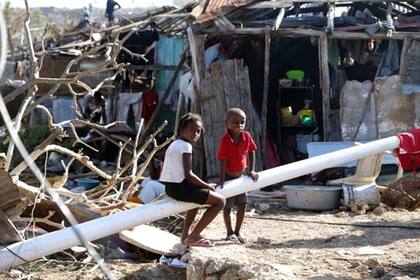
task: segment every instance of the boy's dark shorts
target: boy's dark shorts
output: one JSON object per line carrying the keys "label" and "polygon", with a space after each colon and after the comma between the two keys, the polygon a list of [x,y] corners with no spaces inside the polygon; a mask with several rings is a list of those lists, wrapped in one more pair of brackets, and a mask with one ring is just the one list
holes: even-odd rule
{"label": "boy's dark shorts", "polygon": [[[237,205],[247,204],[248,200],[247,197],[247,193],[243,193],[226,199],[225,209],[230,209]],[[226,174],[225,176],[225,180],[230,180],[235,179],[240,177],[233,177]]]}
{"label": "boy's dark shorts", "polygon": [[201,205],[205,204],[208,198],[209,194],[209,189],[201,188],[194,187],[189,184],[185,178],[182,182],[176,183],[162,182],[165,186],[165,191],[168,196],[176,200],[186,202],[191,202],[196,203]]}

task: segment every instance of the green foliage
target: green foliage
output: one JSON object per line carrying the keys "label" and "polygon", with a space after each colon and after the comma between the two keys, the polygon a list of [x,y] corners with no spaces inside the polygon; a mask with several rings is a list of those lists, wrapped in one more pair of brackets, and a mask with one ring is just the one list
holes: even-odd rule
{"label": "green foliage", "polygon": [[[23,126],[19,131],[19,135],[24,145],[29,153],[33,151],[35,147],[42,143],[48,136],[50,134],[49,129],[47,125],[38,125],[34,127]],[[0,152],[7,153],[8,146],[10,141],[4,141],[8,138],[3,136],[0,140]],[[12,162],[12,166],[21,161],[21,157],[18,151],[15,150]],[[37,162],[44,159],[44,155],[37,160]]]}
{"label": "green foliage", "polygon": [[37,125],[33,127],[27,127],[29,126],[22,127],[19,133],[24,144],[26,148],[29,152],[33,151],[35,147],[42,143],[48,136],[50,134],[49,129],[47,125]]}

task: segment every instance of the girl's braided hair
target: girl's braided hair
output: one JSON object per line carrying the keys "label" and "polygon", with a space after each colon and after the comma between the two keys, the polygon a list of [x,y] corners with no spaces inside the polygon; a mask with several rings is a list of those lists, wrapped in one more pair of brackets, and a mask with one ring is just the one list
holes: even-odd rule
{"label": "girl's braided hair", "polygon": [[[176,137],[180,137],[181,133],[181,132],[189,123],[194,122],[201,122],[199,123],[203,124],[202,118],[199,114],[195,114],[190,112],[180,117],[180,118],[178,122],[178,127],[176,133]],[[202,126],[202,132],[204,132],[204,128]]]}

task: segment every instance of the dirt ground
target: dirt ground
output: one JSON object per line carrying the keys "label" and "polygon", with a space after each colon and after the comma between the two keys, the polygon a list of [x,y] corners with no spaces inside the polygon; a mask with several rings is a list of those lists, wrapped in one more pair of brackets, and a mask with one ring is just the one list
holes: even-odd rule
{"label": "dirt ground", "polygon": [[[420,210],[412,211],[385,208],[381,215],[376,215],[371,212],[363,215],[356,215],[349,212],[318,212],[296,211],[288,208],[285,200],[254,200],[248,206],[248,211],[243,227],[243,235],[248,239],[245,246],[249,261],[276,269],[286,269],[283,279],[337,280],[352,279],[420,279]],[[103,273],[98,269],[91,271],[92,265],[81,268],[65,262],[39,262],[36,267],[28,265],[22,266],[9,273],[0,273],[0,279],[104,279]],[[108,260],[109,266],[118,279],[186,279],[185,269],[175,269],[158,263],[152,256],[145,264],[145,260]],[[216,241],[225,237],[222,215],[219,215],[215,221],[205,230],[204,234]],[[258,275],[256,279],[279,279],[278,276],[272,278],[265,273],[263,277]]]}

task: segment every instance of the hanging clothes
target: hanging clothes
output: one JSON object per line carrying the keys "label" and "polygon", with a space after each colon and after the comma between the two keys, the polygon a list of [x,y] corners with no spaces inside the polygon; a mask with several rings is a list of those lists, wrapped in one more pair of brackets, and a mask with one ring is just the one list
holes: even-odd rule
{"label": "hanging clothes", "polygon": [[336,71],[337,69],[341,63],[339,50],[338,45],[338,43],[336,39],[332,39],[328,40],[328,61],[331,67],[333,67]]}
{"label": "hanging clothes", "polygon": [[117,104],[118,104],[117,111],[117,121],[127,121],[128,119],[128,115],[130,107],[131,106],[133,111],[134,117],[134,119],[137,123],[140,119],[142,106],[141,102],[142,100],[142,93],[119,93],[119,98]]}
{"label": "hanging clothes", "polygon": [[185,108],[187,108],[189,100],[193,105],[195,103],[196,97],[195,91],[194,88],[194,82],[192,73],[190,71],[188,72],[187,72],[181,76],[180,77],[180,83],[179,90],[182,95],[184,95],[185,99]]}

